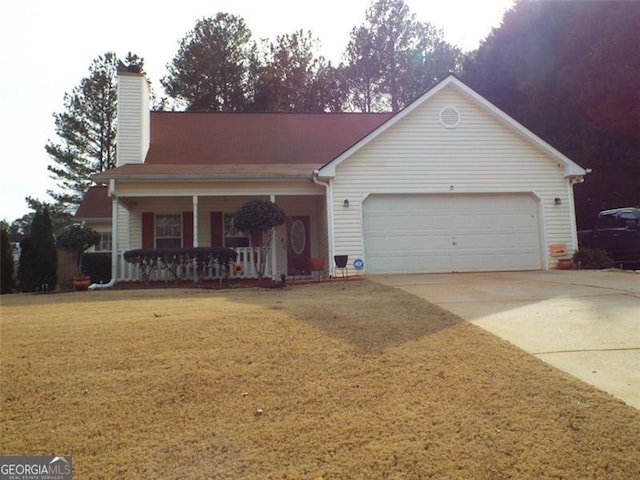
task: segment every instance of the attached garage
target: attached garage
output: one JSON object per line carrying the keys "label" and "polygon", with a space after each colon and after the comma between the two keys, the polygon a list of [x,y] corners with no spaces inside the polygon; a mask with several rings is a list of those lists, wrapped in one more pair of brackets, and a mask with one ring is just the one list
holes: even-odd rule
{"label": "attached garage", "polygon": [[364,250],[367,272],[376,274],[387,273],[450,272],[524,270],[537,270],[543,268],[541,241],[539,203],[532,194],[522,193],[494,194],[402,194],[369,195],[363,203]]}

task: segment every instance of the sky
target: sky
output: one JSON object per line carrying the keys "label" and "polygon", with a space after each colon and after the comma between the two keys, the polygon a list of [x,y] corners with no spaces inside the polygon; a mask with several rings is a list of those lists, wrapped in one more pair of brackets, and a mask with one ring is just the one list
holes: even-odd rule
{"label": "sky", "polygon": [[[122,58],[130,51],[143,57],[146,71],[157,94],[163,94],[159,81],[166,73],[166,66],[176,54],[180,41],[199,19],[214,16],[219,12],[232,13],[244,19],[256,40],[264,38],[275,40],[276,36],[309,29],[320,40],[321,48],[319,53],[336,64],[340,62],[352,28],[363,23],[366,10],[373,0],[183,0],[179,2],[163,2],[135,0],[112,0],[108,2],[85,0],[19,0],[0,4],[0,41],[1,49],[0,102],[0,218],[10,222],[29,212],[25,196],[51,201],[45,191],[55,189],[55,181],[49,177],[47,166],[52,162],[43,148],[50,139],[56,141],[52,114],[62,112],[64,94],[71,91],[87,74],[91,60],[110,50]],[[501,22],[504,12],[513,5],[514,0],[404,0],[419,20],[429,22],[443,30],[444,39],[466,51],[472,51]]]}

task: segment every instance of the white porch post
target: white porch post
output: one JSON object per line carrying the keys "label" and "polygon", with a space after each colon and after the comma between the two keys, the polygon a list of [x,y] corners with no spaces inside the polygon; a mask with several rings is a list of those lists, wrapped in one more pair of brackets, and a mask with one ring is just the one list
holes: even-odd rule
{"label": "white porch post", "polygon": [[115,189],[117,184],[113,178],[110,181],[109,191],[112,201],[112,258],[111,267],[112,277],[109,283],[114,284],[119,280],[118,257],[119,244],[118,209],[119,204]]}
{"label": "white porch post", "polygon": [[[276,281],[277,271],[276,264],[277,260],[276,247],[276,242],[275,227],[272,231],[271,240],[271,278]],[[276,198],[274,194],[270,195],[270,201],[274,203]]]}
{"label": "white porch post", "polygon": [[194,194],[193,199],[193,248],[198,247],[198,196]]}

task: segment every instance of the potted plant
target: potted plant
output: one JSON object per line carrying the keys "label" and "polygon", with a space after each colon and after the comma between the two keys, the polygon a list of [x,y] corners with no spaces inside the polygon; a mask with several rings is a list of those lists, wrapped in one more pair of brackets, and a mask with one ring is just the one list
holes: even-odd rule
{"label": "potted plant", "polygon": [[85,225],[77,224],[71,224],[63,229],[57,238],[57,244],[59,247],[69,251],[73,254],[73,259],[75,267],[75,273],[73,279],[73,285],[76,290],[87,290],[91,282],[90,278],[81,272],[81,261],[84,251],[98,243],[101,235]]}
{"label": "potted plant", "polygon": [[326,258],[317,256],[318,257],[310,257],[309,260],[309,266],[311,271],[320,271],[324,270],[325,260],[325,259]]}
{"label": "potted plant", "polygon": [[558,260],[558,269],[565,270],[569,270],[572,268],[573,264],[573,259],[571,258],[564,258]]}
{"label": "potted plant", "polygon": [[276,204],[267,200],[255,200],[245,203],[234,215],[234,225],[239,230],[251,233],[252,245],[257,251],[257,257],[256,268],[260,284],[262,283],[272,242],[275,232],[275,228],[285,223],[287,218],[284,211]]}

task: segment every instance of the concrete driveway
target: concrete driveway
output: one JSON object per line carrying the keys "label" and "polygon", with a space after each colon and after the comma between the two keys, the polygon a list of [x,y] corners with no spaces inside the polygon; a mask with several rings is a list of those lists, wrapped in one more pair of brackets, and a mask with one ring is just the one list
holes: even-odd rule
{"label": "concrete driveway", "polygon": [[510,342],[546,362],[640,409],[640,274],[628,271],[554,271],[543,272],[513,272],[448,274],[386,275],[368,276],[371,280],[407,291],[456,314],[468,321]]}

